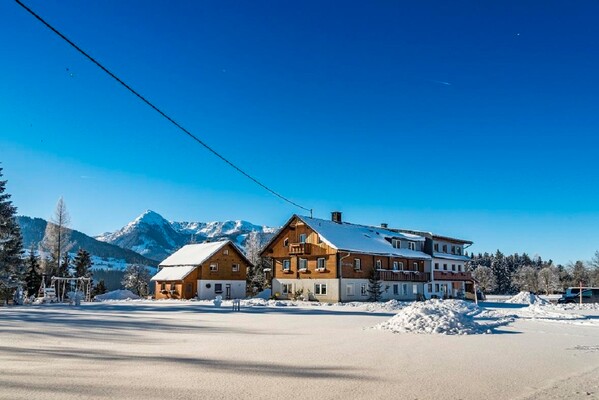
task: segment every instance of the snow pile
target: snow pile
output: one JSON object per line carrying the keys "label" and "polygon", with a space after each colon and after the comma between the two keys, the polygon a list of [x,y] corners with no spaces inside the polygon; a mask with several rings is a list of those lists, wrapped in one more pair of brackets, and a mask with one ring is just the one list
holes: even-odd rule
{"label": "snow pile", "polygon": [[489,328],[497,326],[500,324],[480,324],[474,320],[475,316],[482,312],[476,305],[459,300],[429,300],[424,302],[417,302],[405,307],[389,320],[376,326],[375,329],[389,330],[395,333],[443,334],[450,335],[461,335],[491,333]]}
{"label": "snow pile", "polygon": [[521,292],[507,300],[506,299],[506,303],[517,304],[538,304],[542,305],[549,304],[548,301],[541,298],[535,294],[530,292],[525,291],[521,291]]}
{"label": "snow pile", "polygon": [[104,294],[95,296],[95,301],[118,300],[129,300],[140,299],[140,297],[129,290],[113,290],[115,291],[108,292]]}

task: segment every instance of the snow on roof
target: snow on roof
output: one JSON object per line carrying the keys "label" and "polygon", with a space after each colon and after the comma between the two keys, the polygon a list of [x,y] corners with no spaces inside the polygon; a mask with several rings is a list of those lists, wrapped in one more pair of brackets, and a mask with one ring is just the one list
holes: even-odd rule
{"label": "snow on roof", "polygon": [[194,270],[197,266],[168,266],[163,268],[155,275],[151,279],[151,281],[177,281],[182,280]]}
{"label": "snow on roof", "polygon": [[360,252],[374,254],[396,256],[409,258],[430,259],[430,256],[420,251],[416,251],[403,248],[401,249],[393,247],[391,240],[392,238],[413,241],[423,242],[425,239],[418,235],[396,232],[387,229],[360,225],[343,222],[339,223],[328,220],[300,216],[299,218],[320,235],[321,239],[331,246],[341,250]]}
{"label": "snow on roof", "polygon": [[451,260],[465,261],[469,261],[472,259],[469,257],[464,255],[460,255],[445,253],[437,252],[433,252],[433,257],[436,258],[446,259]]}
{"label": "snow on roof", "polygon": [[200,243],[201,244],[187,244],[160,263],[159,266],[178,266],[191,265],[196,266],[201,264],[225,245],[231,241],[228,240],[223,240],[223,241]]}

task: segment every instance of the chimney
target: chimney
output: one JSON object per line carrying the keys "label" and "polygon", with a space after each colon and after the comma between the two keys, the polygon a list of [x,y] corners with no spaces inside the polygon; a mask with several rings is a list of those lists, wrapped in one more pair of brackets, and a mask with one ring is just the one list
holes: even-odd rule
{"label": "chimney", "polygon": [[388,223],[382,223],[380,224],[381,228],[383,228],[387,229],[388,227]]}
{"label": "chimney", "polygon": [[335,211],[331,213],[332,217],[332,221],[338,223],[342,223],[342,213],[338,211]]}

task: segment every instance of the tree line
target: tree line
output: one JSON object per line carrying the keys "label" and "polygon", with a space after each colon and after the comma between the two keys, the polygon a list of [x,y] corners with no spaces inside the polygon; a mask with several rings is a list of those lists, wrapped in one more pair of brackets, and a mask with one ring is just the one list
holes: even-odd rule
{"label": "tree line", "polygon": [[599,286],[599,251],[596,251],[592,259],[588,261],[581,261],[571,262],[566,265],[554,264],[552,260],[543,261],[541,257],[529,257],[526,253],[509,255],[504,255],[500,250],[493,254],[487,253],[470,256],[471,260],[467,265],[467,269],[471,271],[479,286],[483,292],[497,294],[511,294],[521,291],[526,291],[549,294],[562,292],[568,287],[579,286],[582,282],[584,286]]}

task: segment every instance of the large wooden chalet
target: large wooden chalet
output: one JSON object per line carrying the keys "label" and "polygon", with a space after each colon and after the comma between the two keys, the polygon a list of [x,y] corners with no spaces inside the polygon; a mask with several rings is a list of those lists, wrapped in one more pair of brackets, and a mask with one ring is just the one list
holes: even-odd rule
{"label": "large wooden chalet", "polygon": [[[363,301],[369,299],[368,286],[368,278],[373,268],[379,270],[383,291],[382,299],[416,300],[414,299],[436,297],[428,288],[431,281],[431,255],[424,252],[426,238],[421,235],[380,227],[365,226],[343,222],[339,212],[333,212],[331,220],[327,220],[295,215],[287,222],[264,248],[261,255],[273,260],[272,283],[273,294],[281,298],[291,298],[296,291],[303,291],[303,296],[316,300],[332,302],[341,301]],[[463,276],[454,275],[457,280],[470,280],[470,275],[462,271]],[[446,291],[444,297],[459,297],[462,293]]]}
{"label": "large wooden chalet", "polygon": [[188,299],[195,297],[202,299],[213,299],[219,294],[223,299],[242,298],[246,297],[246,283],[247,269],[252,265],[240,250],[229,240],[221,241],[186,245],[174,253],[159,264],[160,270],[151,280],[156,283],[155,294],[156,299]]}

